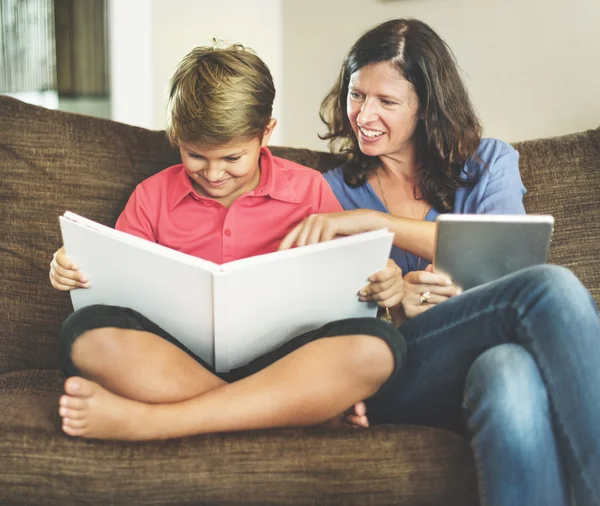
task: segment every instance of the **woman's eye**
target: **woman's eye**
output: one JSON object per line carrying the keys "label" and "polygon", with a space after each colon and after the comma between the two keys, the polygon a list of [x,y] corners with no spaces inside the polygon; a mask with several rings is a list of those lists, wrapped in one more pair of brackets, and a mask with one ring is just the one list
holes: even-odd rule
{"label": "woman's eye", "polygon": [[382,99],[381,101],[383,105],[387,106],[391,106],[396,105],[396,102],[390,101],[391,100]]}
{"label": "woman's eye", "polygon": [[350,97],[354,99],[358,99],[360,98],[360,94],[359,93],[354,91],[350,91],[349,93]]}

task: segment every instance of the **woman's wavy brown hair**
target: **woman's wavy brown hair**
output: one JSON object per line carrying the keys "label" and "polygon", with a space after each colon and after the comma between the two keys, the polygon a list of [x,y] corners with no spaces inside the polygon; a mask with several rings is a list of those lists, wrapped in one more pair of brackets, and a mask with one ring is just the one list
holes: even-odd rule
{"label": "woman's wavy brown hair", "polygon": [[445,42],[426,23],[413,19],[396,19],[381,24],[362,35],[354,45],[345,59],[338,80],[322,103],[320,111],[321,118],[328,127],[329,132],[320,137],[329,141],[330,150],[341,157],[345,183],[353,187],[361,186],[366,182],[369,175],[380,166],[379,158],[367,156],[361,152],[347,115],[346,102],[350,77],[354,72],[367,65],[382,62],[389,62],[397,68],[401,76],[412,83],[419,100],[419,106],[423,119],[419,121],[413,138],[415,147],[415,198],[419,195],[440,212],[448,212],[453,209],[456,188],[473,183],[459,177],[467,158],[475,155],[481,138],[482,129],[458,70],[454,55]]}

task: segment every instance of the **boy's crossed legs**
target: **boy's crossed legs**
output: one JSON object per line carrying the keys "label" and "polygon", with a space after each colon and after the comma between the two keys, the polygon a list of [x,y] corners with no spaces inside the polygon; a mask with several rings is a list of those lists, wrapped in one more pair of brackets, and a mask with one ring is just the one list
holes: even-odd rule
{"label": "boy's crossed legs", "polygon": [[[294,339],[274,352],[220,378],[181,349],[168,334],[141,315],[130,310],[108,306],[93,306],[75,313],[65,322],[61,336],[63,367],[68,375],[82,375],[90,379],[74,377],[67,380],[59,411],[63,419],[63,431],[74,436],[113,439],[158,439],[210,432],[245,430],[272,427],[313,425],[329,420],[348,408],[378,392],[383,384],[398,373],[405,356],[404,340],[393,326],[375,319],[357,319],[335,322]],[[114,326],[102,325],[112,319]]]}

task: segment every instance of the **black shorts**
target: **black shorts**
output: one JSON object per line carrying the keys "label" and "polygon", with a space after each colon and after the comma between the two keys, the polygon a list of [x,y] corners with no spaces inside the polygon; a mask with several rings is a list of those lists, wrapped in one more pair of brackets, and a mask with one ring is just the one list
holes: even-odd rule
{"label": "black shorts", "polygon": [[399,374],[406,359],[406,346],[404,338],[393,325],[376,318],[354,318],[335,321],[293,338],[278,348],[252,361],[244,366],[225,373],[217,373],[214,368],[189,350],[175,338],[140,313],[131,309],[116,306],[102,305],[93,305],[78,310],[71,314],[63,323],[60,334],[60,361],[62,369],[66,376],[81,375],[71,360],[72,347],[77,338],[87,331],[99,328],[118,328],[145,331],[158,335],[183,350],[195,359],[205,368],[226,382],[233,382],[252,375],[304,345],[321,338],[357,334],[374,336],[383,339],[389,346],[395,358],[394,371],[376,395],[380,394]]}

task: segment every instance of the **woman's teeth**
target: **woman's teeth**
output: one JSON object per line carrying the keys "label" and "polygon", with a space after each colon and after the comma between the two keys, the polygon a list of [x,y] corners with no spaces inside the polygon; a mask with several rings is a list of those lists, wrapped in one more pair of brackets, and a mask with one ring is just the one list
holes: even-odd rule
{"label": "woman's teeth", "polygon": [[373,130],[367,130],[363,128],[361,128],[361,133],[367,137],[372,138],[378,137],[384,134],[382,133],[384,132]]}

